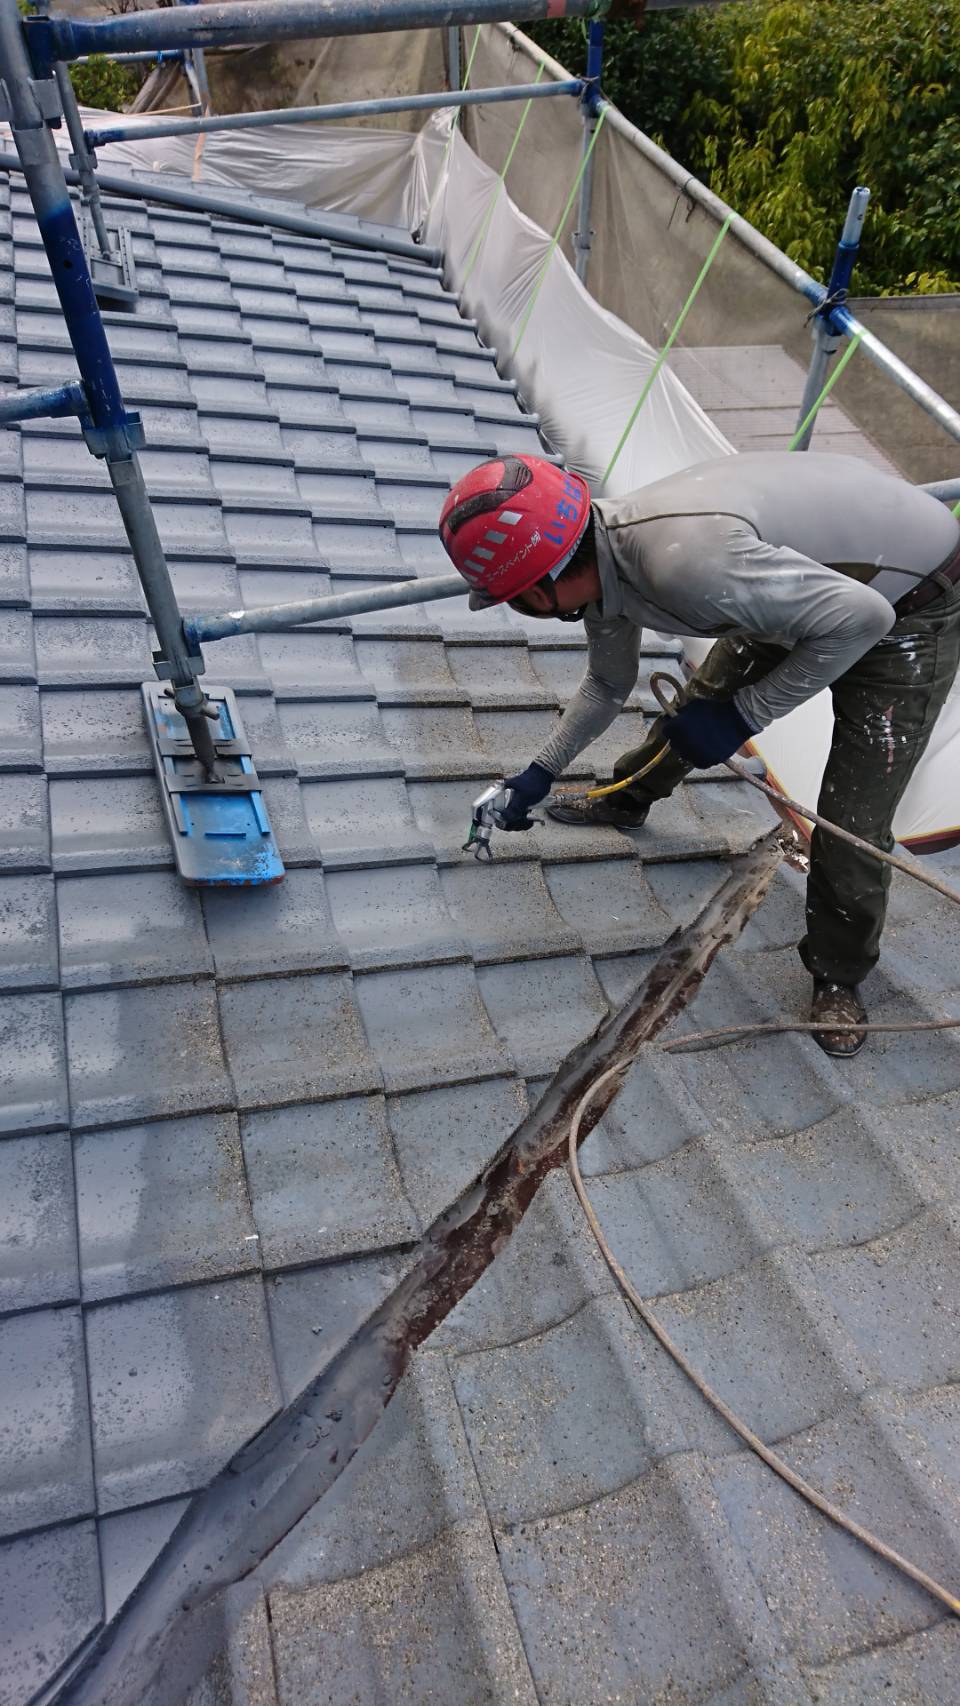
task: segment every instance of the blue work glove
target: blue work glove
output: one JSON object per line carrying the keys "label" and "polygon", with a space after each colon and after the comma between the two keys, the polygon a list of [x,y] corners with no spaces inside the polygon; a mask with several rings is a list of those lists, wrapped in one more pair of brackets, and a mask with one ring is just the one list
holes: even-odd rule
{"label": "blue work glove", "polygon": [[721,701],[697,698],[691,700],[665,722],[664,733],[671,747],[682,759],[698,768],[708,768],[729,758],[750,738],[757,732],[740,713],[733,700]]}
{"label": "blue work glove", "polygon": [[512,791],[510,801],[503,813],[503,829],[511,831],[526,831],[533,827],[529,814],[530,810],[548,796],[555,778],[542,766],[534,762],[521,773],[505,779],[505,786]]}

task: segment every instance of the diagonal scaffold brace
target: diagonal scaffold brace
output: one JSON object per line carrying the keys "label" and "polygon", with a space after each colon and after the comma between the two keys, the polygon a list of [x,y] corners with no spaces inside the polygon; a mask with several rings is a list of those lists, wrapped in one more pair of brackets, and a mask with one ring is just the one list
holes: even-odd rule
{"label": "diagonal scaffold brace", "polygon": [[70,197],[50,127],[60,121],[56,79],[48,71],[37,77],[27,49],[16,0],[0,0],[0,63],[11,130],[79,370],[80,384],[7,399],[6,418],[14,420],[45,413],[77,415],[89,451],[105,462],[157,637],[156,674],[169,688],[146,684],[147,721],[180,874],[192,884],[255,884],[278,881],[284,874],[232,697],[222,690],[206,693],[198,677],[205,671],[202,655],[189,647],[138,457],[144,441],[140,417],[125,408]]}

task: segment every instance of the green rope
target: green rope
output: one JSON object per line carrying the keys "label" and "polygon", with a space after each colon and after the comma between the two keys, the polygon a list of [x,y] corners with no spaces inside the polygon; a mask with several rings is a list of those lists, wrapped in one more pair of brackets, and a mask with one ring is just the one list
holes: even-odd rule
{"label": "green rope", "polygon": [[812,423],[819,411],[862,341],[863,332],[855,335],[844,352],[807,415],[800,425],[787,447],[789,451],[795,451],[808,426]]}
{"label": "green rope", "polygon": [[547,251],[531,295],[521,320],[516,339],[510,353],[510,360],[515,357],[525,332],[545,278],[547,269],[559,242],[581,181],[603,126],[607,109],[603,106],[589,145],[583,156],[564,209]]}
{"label": "green rope", "polygon": [[623,450],[638,416],[650,393],[659,375],[667,356],[676,340],[712,265],[734,217],[732,213],[727,216],[716,237],[673,328],[650,373],[604,474],[601,489],[605,486]]}
{"label": "green rope", "polygon": [[960,518],[960,500],[953,508],[952,512],[956,517]]}
{"label": "green rope", "polygon": [[[450,132],[444,152],[434,188],[423,220],[424,226],[430,216],[444,179],[447,165],[455,134],[461,118],[463,109],[459,108],[455,110]],[[472,68],[479,41],[480,25],[476,28],[461,87],[465,90],[468,86]]]}
{"label": "green rope", "polygon": [[[460,284],[460,291],[464,289],[469,279],[488,231],[498,199],[505,185],[505,179],[528,117],[533,101],[529,97],[524,106],[518,126],[503,167],[483,219],[480,229],[469,256],[464,276]],[[538,67],[535,83],[539,84],[545,69],[542,61]]]}

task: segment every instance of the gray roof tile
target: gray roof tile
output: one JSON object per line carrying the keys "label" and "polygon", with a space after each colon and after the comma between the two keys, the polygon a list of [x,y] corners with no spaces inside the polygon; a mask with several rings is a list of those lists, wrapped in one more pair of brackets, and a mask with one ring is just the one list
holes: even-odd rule
{"label": "gray roof tile", "polygon": [[86,1314],[87,1339],[98,1509],[105,1514],[144,1502],[182,1494],[204,1484],[275,1411],[279,1401],[261,1280],[250,1276],[92,1307]]}
{"label": "gray roof tile", "polygon": [[[72,610],[113,614],[123,611],[142,612],[142,595],[132,556],[123,551],[104,548],[68,549],[34,546],[29,554],[33,609],[39,612],[66,613]],[[46,639],[45,665],[54,667],[58,658],[55,634]],[[60,659],[68,662],[69,647],[60,647]],[[112,653],[102,659],[108,667],[115,661]],[[30,632],[30,657],[33,658],[32,626]],[[140,644],[138,624],[136,646]]]}
{"label": "gray roof tile", "polygon": [[[762,1663],[769,1636],[757,1590],[734,1552],[705,1470],[695,1462],[674,1457],[626,1487],[578,1508],[497,1533],[498,1552],[540,1696],[589,1700],[631,1693],[637,1698],[732,1699],[745,1706],[751,1695],[725,1694],[755,1664]],[[753,1698],[806,1706],[802,1689],[771,1693],[758,1688]],[[665,1605],[683,1606],[682,1615],[664,1616]]]}
{"label": "gray roof tile", "polygon": [[71,994],[64,998],[72,1122],[77,1129],[223,1108],[232,1105],[233,1095],[223,1056],[213,983],[204,979],[180,983]]}
{"label": "gray roof tile", "polygon": [[477,1519],[409,1554],[345,1581],[310,1587],[300,1592],[284,1588],[271,1594],[271,1629],[281,1700],[305,1700],[316,1681],[317,1643],[325,1654],[323,1687],[328,1700],[381,1697],[412,1706],[432,1693],[439,1700],[509,1700],[533,1706],[537,1699],[497,1566],[494,1546],[485,1521]]}
{"label": "gray roof tile", "polygon": [[911,1689],[919,1702],[936,1702],[947,1699],[954,1684],[960,1648],[960,1633],[955,1619],[948,1617],[923,1631],[892,1645],[886,1643],[870,1651],[857,1653],[824,1667],[811,1668],[808,1674],[812,1694],[820,1706],[860,1706],[860,1702],[881,1699],[885,1691],[908,1698]]}
{"label": "gray roof tile", "polygon": [[539,864],[515,862],[501,866],[494,875],[483,862],[472,860],[445,868],[441,873],[442,890],[450,913],[468,943],[475,962],[523,960],[548,954],[568,955],[577,953],[583,945],[578,930],[567,923],[557,908]]}
{"label": "gray roof tile", "polygon": [[673,928],[671,916],[658,901],[647,879],[648,866],[641,870],[633,861],[612,861],[588,865],[575,863],[544,865],[543,874],[555,908],[566,924],[590,944],[593,952],[623,953],[640,951],[661,945]]}
{"label": "gray roof tile", "polygon": [[[902,1225],[895,1227],[885,1236],[848,1248],[814,1254],[811,1265],[817,1284],[829,1297],[833,1308],[869,1367],[888,1384],[912,1388],[957,1379],[960,1362],[960,1307],[952,1280],[957,1268],[958,1225],[956,1212],[945,1207],[908,1215]],[[932,1319],[938,1324],[936,1333],[918,1331],[918,1323]]]}
{"label": "gray roof tile", "polygon": [[367,972],[355,980],[356,998],[371,1051],[379,1065],[386,1090],[396,1092],[425,1088],[431,1085],[498,1077],[512,1067],[510,1056],[494,1032],[482,1004],[476,975],[470,966],[460,964],[395,971]]}
{"label": "gray roof tile", "polygon": [[282,883],[239,894],[231,890],[209,890],[202,895],[203,914],[218,979],[231,980],[300,971],[318,971],[348,966],[348,950],[333,925],[328,896],[328,882],[318,868],[288,871]]}
{"label": "gray roof tile", "polygon": [[420,1229],[397,1172],[382,1097],[368,1096],[247,1114],[242,1120],[243,1150],[254,1215],[265,1267],[278,1268],[399,1244],[414,1239]]}
{"label": "gray roof tile", "polygon": [[36,680],[36,661],[34,651],[32,622],[29,612],[17,610],[0,610],[0,680],[18,683],[30,683]]}
{"label": "gray roof tile", "polygon": [[[713,1476],[724,1513],[738,1542],[750,1558],[752,1570],[787,1642],[804,1666],[820,1666],[875,1643],[889,1645],[930,1625],[930,1599],[898,1572],[819,1517],[779,1481],[770,1488],[761,1463],[740,1452],[714,1467]],[[843,1507],[859,1522],[898,1535],[898,1546],[941,1579],[955,1579],[960,1561],[954,1500],[937,1509],[937,1495],[900,1457],[875,1405],[848,1412],[789,1442],[785,1453],[793,1466],[816,1486],[843,1489]],[[916,1448],[907,1446],[908,1460]]]}
{"label": "gray roof tile", "polygon": [[169,872],[147,872],[100,877],[60,877],[57,888],[62,986],[74,989],[200,975],[213,971],[211,955],[203,934],[203,921],[198,897]]}
{"label": "gray roof tile", "polygon": [[45,776],[13,774],[0,777],[0,871],[43,872],[50,870],[50,827],[48,785]]}
{"label": "gray roof tile", "polygon": [[49,990],[58,988],[57,924],[53,882],[48,876],[0,877],[0,990]]}
{"label": "gray roof tile", "polygon": [[236,1089],[237,1103],[242,1108],[268,1107],[381,1089],[380,1073],[367,1048],[355,988],[347,974],[333,973],[264,979],[224,986],[220,992],[220,1013],[227,1056]]}
{"label": "gray roof tile", "polygon": [[555,1070],[563,1056],[607,1016],[607,1003],[589,961],[571,956],[545,960],[529,959],[518,963],[483,966],[477,974],[480,991],[495,1028],[508,1046],[521,1073],[526,1077],[535,1077]]}
{"label": "gray roof tile", "polygon": [[839,1321],[811,1267],[794,1252],[775,1251],[729,1277],[659,1300],[658,1317],[694,1364],[732,1406],[743,1402],[742,1394],[749,1394],[750,1425],[765,1438],[778,1439],[835,1413],[868,1383],[870,1370]]}
{"label": "gray roof tile", "polygon": [[401,777],[305,783],[299,790],[304,810],[326,870],[352,869],[367,865],[399,864],[415,860],[433,860],[433,844],[414,819],[408,792]]}
{"label": "gray roof tile", "polygon": [[151,751],[145,727],[139,692],[129,689],[103,691],[91,688],[82,691],[45,690],[39,697],[43,729],[43,755],[48,774],[74,776],[88,774],[147,772],[152,768]]}
{"label": "gray roof tile", "polygon": [[[641,1294],[685,1289],[740,1270],[774,1243],[775,1231],[759,1200],[736,1189],[722,1158],[710,1144],[694,1140],[672,1155],[643,1167],[596,1178],[590,1193],[604,1231]],[[709,1201],[709,1218],[703,1211]]]}
{"label": "gray roof tile", "polygon": [[0,1535],[5,1536],[89,1514],[94,1508],[93,1486],[83,1324],[78,1307],[28,1312],[0,1319],[0,1377],[4,1420],[3,1449],[0,1458]]}
{"label": "gray roof tile", "polygon": [[327,892],[336,929],[355,970],[381,969],[385,967],[466,958],[467,949],[456,918],[447,910],[436,867],[424,864],[391,867],[388,871],[331,871],[327,878]]}
{"label": "gray roof tile", "polygon": [[0,996],[0,1136],[22,1132],[50,1130],[68,1124],[66,1067],[60,994],[35,993]]}
{"label": "gray roof tile", "polygon": [[391,743],[375,699],[335,700],[327,703],[318,697],[280,702],[278,712],[283,734],[302,776],[324,778],[398,774],[403,767],[399,752]]}
{"label": "gray roof tile", "polygon": [[294,778],[264,777],[262,792],[278,846],[287,870],[293,867],[316,864],[320,853],[313,831],[313,825],[307,821],[305,792]]}
{"label": "gray roof tile", "polygon": [[[744,1198],[763,1202],[785,1236],[808,1249],[822,1250],[866,1243],[906,1222],[921,1206],[924,1198],[883,1142],[869,1113],[849,1106],[823,1122],[785,1138],[757,1138],[739,1146],[726,1157],[726,1175]],[[937,1118],[942,1121],[944,1110],[940,1107]]]}
{"label": "gray roof tile", "polygon": [[54,864],[58,872],[109,872],[174,866],[163,810],[152,776],[54,780],[50,786],[50,809]]}
{"label": "gray roof tile", "polygon": [[80,1256],[84,1300],[92,1301],[260,1268],[259,1245],[248,1199],[236,1116],[223,1114],[195,1116],[84,1134],[75,1143],[75,1157]]}
{"label": "gray roof tile", "polygon": [[24,545],[16,541],[0,541],[0,599],[6,604],[22,604],[27,602],[29,595],[29,586],[27,570],[27,553]]}
{"label": "gray roof tile", "polygon": [[595,1298],[558,1326],[507,1346],[459,1356],[452,1375],[490,1518],[497,1528],[531,1521],[557,1510],[589,1503],[643,1475],[653,1462],[643,1432],[630,1422],[639,1408],[637,1385],[639,1349],[625,1306],[618,1297]]}
{"label": "gray roof tile", "polygon": [[40,1135],[5,1139],[0,1145],[0,1313],[68,1301],[79,1296],[77,1233],[74,1200],[74,1174],[69,1135],[48,1133]]}
{"label": "gray roof tile", "polygon": [[152,668],[145,620],[141,617],[114,619],[98,616],[57,617],[45,616],[34,619],[34,629],[38,674],[41,685],[52,687],[72,687],[114,685],[139,685]]}
{"label": "gray roof tile", "polygon": [[85,1521],[24,1536],[0,1546],[0,1699],[17,1706],[40,1690],[97,1627],[103,1614],[96,1527],[93,1522]]}

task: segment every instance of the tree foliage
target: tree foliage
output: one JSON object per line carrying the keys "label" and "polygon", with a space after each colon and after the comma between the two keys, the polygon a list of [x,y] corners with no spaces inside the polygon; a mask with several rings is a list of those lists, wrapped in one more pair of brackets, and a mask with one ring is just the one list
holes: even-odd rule
{"label": "tree foliage", "polygon": [[78,101],[83,106],[94,107],[116,112],[122,111],[137,92],[143,80],[143,67],[138,64],[118,64],[100,55],[91,58],[88,64],[70,66],[70,75]]}
{"label": "tree foliage", "polygon": [[[621,109],[791,256],[821,280],[829,265],[852,187],[867,184],[873,195],[854,285],[859,294],[960,290],[960,0],[734,0],[720,7],[648,14],[641,31],[626,23],[608,25],[603,87]],[[576,71],[585,63],[584,28],[577,20],[535,27],[539,42]]]}

